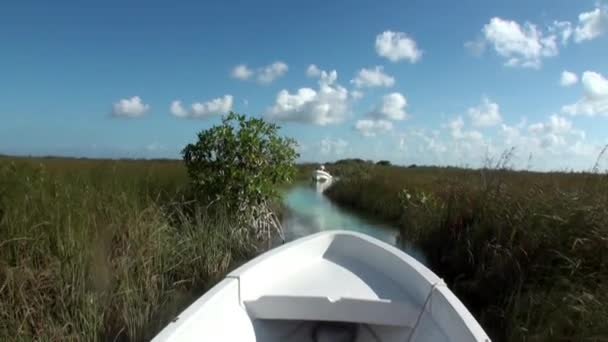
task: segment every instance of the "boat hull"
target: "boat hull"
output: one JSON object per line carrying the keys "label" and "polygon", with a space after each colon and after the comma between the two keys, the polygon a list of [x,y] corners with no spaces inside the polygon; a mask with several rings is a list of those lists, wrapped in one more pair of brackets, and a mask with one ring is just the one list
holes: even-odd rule
{"label": "boat hull", "polygon": [[261,255],[234,271],[188,308],[156,337],[153,341],[309,341],[312,335],[347,327],[356,331],[356,341],[489,341],[487,335],[464,306],[435,274],[410,256],[394,247],[363,234],[344,231],[327,231],[296,240]]}
{"label": "boat hull", "polygon": [[312,177],[313,181],[320,182],[326,182],[331,181],[333,177],[327,172],[322,170],[315,170],[312,175]]}

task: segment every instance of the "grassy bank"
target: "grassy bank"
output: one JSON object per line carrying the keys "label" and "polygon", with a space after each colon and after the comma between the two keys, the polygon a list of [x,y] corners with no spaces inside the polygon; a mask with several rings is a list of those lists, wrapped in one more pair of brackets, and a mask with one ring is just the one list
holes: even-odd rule
{"label": "grassy bank", "polygon": [[591,341],[608,340],[608,176],[591,174],[514,172],[505,170],[467,170],[448,168],[409,168],[370,165],[363,162],[329,166],[332,173],[343,175],[343,179],[328,190],[327,195],[335,201],[399,223],[403,239],[414,243],[426,256],[430,267],[442,277],[473,313],[495,341],[545,341],[564,340]]}
{"label": "grassy bank", "polygon": [[232,218],[219,211],[205,211],[187,202],[187,175],[180,161],[114,161],[55,159],[0,158],[0,341],[25,340],[141,341],[150,339],[179,312],[218,280],[230,269],[252,255],[253,250],[230,236]]}

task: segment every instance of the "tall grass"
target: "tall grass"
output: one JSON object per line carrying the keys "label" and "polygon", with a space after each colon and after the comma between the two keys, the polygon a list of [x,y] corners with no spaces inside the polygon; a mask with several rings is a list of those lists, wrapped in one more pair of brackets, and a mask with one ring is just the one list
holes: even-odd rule
{"label": "tall grass", "polygon": [[236,240],[231,233],[231,218],[218,210],[210,211],[184,203],[184,186],[187,182],[185,172],[178,162],[46,160],[13,160],[0,158],[0,341],[25,340],[141,341],[150,339],[180,311],[223,276],[232,267],[252,255],[253,249]]}
{"label": "tall grass", "polygon": [[[495,341],[545,341],[566,340],[589,341],[608,340],[608,176],[588,173],[550,173],[516,172],[503,169],[463,170],[448,168],[419,168],[383,167],[367,165],[364,170],[333,185],[326,193],[334,200],[394,221],[400,225],[402,240],[412,243],[424,253],[431,268],[442,277],[473,313]],[[334,173],[340,173],[345,166],[334,166]]]}

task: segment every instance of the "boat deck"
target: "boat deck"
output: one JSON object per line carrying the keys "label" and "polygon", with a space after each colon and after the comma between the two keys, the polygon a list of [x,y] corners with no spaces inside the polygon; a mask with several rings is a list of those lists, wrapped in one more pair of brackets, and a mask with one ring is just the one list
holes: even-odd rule
{"label": "boat deck", "polygon": [[345,258],[341,260],[334,260],[323,258],[318,258],[305,265],[298,267],[297,271],[288,276],[277,279],[267,287],[268,294],[310,297],[327,297],[333,300],[341,298],[350,298],[374,300],[379,299],[410,301],[409,296],[393,281],[384,275],[365,265]]}
{"label": "boat deck", "polygon": [[347,232],[325,232],[303,238],[298,241],[275,248],[233,271],[227,277],[188,308],[169,326],[157,336],[157,341],[189,341],[210,340],[255,342],[296,341],[314,341],[315,332],[331,333],[332,337],[325,337],[316,341],[341,341],[336,334],[352,336],[356,330],[356,342],[398,342],[410,340],[416,342],[489,341],[483,330],[465,308],[438,277],[410,256],[393,247],[359,233]]}

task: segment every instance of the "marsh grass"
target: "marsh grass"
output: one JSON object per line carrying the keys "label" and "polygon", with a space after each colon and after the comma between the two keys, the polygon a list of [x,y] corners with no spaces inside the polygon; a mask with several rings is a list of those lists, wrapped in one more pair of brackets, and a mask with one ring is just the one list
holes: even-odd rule
{"label": "marsh grass", "polygon": [[162,161],[103,161],[48,159],[4,159],[0,160],[0,341],[65,341],[141,341],[150,339],[178,313],[222,277],[230,269],[253,255],[254,251],[250,245],[237,241],[231,231],[233,218],[219,210],[211,210],[193,205],[187,206],[186,175],[180,162]]}
{"label": "marsh grass", "polygon": [[[366,166],[362,172],[333,185],[326,193],[333,200],[396,222],[400,226],[402,239],[417,246],[425,255],[430,267],[447,282],[450,287],[472,312],[495,341],[553,341],[557,340],[596,341],[608,340],[608,176],[597,172],[581,173],[543,173],[510,171],[503,159],[483,170],[465,170],[450,168],[414,168]],[[339,173],[344,166],[334,166],[334,172]]]}

